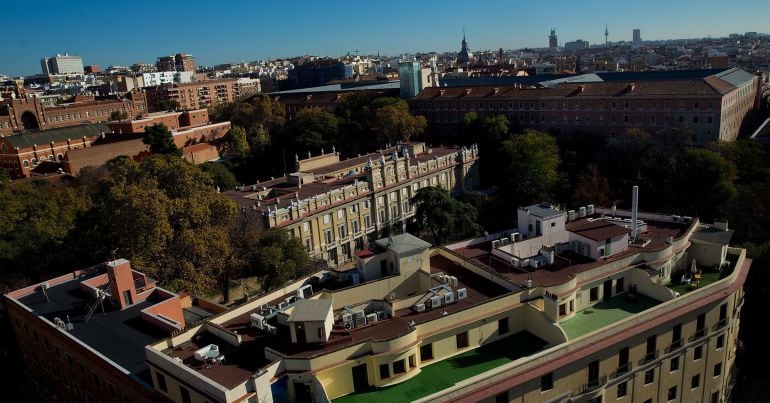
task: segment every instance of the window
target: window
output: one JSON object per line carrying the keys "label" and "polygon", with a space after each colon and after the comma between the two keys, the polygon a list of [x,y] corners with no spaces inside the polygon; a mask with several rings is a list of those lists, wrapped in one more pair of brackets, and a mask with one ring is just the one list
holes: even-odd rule
{"label": "window", "polygon": [[697,360],[702,358],[703,352],[703,347],[702,345],[697,347],[694,350],[694,360]]}
{"label": "window", "polygon": [[726,321],[727,317],[727,304],[725,303],[720,306],[719,320],[720,324],[725,321]]}
{"label": "window", "polygon": [[74,362],[71,355],[68,353],[66,353],[66,359],[67,363],[70,368],[74,368]]}
{"label": "window", "polygon": [[717,391],[718,392],[713,392],[711,396],[711,403],[719,403],[719,392]]}
{"label": "window", "polygon": [[433,353],[432,344],[425,344],[427,345],[422,345],[420,348],[420,353],[421,361],[427,361],[433,359]]}
{"label": "window", "polygon": [[559,305],[559,315],[562,316],[566,315],[567,314],[566,309],[566,303],[564,303]]}
{"label": "window", "polygon": [[394,375],[406,373],[406,366],[405,361],[406,360],[402,359],[393,362],[393,371]]}
{"label": "window", "polygon": [[622,276],[620,279],[619,277],[616,281],[615,294],[620,293],[624,291],[624,279]]}
{"label": "window", "polygon": [[505,392],[500,393],[495,396],[495,403],[508,403],[510,400],[508,391],[503,391]]}
{"label": "window", "polygon": [[94,372],[92,372],[92,379],[95,386],[99,387],[101,386],[101,382],[100,378],[98,374]]}
{"label": "window", "polygon": [[185,403],[191,403],[191,399],[190,395],[189,390],[184,387],[180,385],[180,393],[182,398],[182,402]]}
{"label": "window", "polygon": [[694,109],[699,109],[699,102],[695,101],[693,105]]}
{"label": "window", "polygon": [[619,398],[625,397],[627,394],[627,382],[622,382],[617,385],[617,393],[616,397]]}
{"label": "window", "polygon": [[724,335],[721,335],[717,337],[716,342],[716,348],[719,349],[723,348],[724,346]]}
{"label": "window", "polygon": [[682,324],[678,324],[673,327],[672,334],[672,348],[676,348],[680,346],[682,342],[681,337]]}
{"label": "window", "polygon": [[684,117],[683,116],[679,116],[678,118],[678,122],[681,123],[685,122],[684,121]]}
{"label": "window", "polygon": [[673,357],[670,362],[670,372],[673,372],[678,370],[679,368],[679,357]]}
{"label": "window", "polygon": [[598,287],[594,287],[590,289],[590,302],[593,302],[598,300],[599,299],[598,292],[599,291]]}
{"label": "window", "polygon": [[716,377],[720,376],[722,371],[722,364],[720,363],[718,363],[714,365],[713,376]]}
{"label": "window", "polygon": [[548,373],[548,374],[541,376],[541,391],[545,391],[553,389],[553,373]]}
{"label": "window", "polygon": [[380,378],[382,379],[386,379],[390,377],[390,369],[389,364],[385,363],[387,364],[380,364],[379,368],[380,374]]}
{"label": "window", "polygon": [[327,244],[331,244],[333,241],[333,234],[331,229],[326,229],[324,232],[326,245]]}
{"label": "window", "polygon": [[507,317],[505,318],[501,318],[498,322],[498,333],[502,335],[503,334],[505,334],[509,332],[509,322]]}
{"label": "window", "polygon": [[339,238],[341,239],[346,237],[346,226],[347,225],[343,224],[338,227]]}
{"label": "window", "polygon": [[166,383],[165,376],[159,372],[156,372],[156,378],[158,386],[158,388],[164,392],[167,392],[167,388]]}
{"label": "window", "polygon": [[339,219],[343,219],[345,214],[345,210],[343,209],[341,209],[337,211],[338,220]]}
{"label": "window", "polygon": [[692,120],[693,123],[695,124],[699,123],[697,122],[699,121],[697,116],[694,116]]}
{"label": "window", "polygon": [[469,344],[468,339],[468,333],[466,330],[465,332],[459,333],[456,336],[456,348],[458,349],[468,347]]}
{"label": "window", "polygon": [[409,367],[412,368],[416,367],[416,358],[414,354],[413,354],[408,357],[409,363]]}
{"label": "window", "polygon": [[629,349],[630,348],[626,347],[622,349],[621,349],[618,354],[618,373],[623,373],[628,371],[629,355]]}
{"label": "window", "polygon": [[308,222],[304,222],[302,226],[302,230],[305,232],[308,232],[309,230],[309,224]]}
{"label": "window", "polygon": [[327,214],[323,216],[323,223],[325,224],[329,224],[331,220],[331,215],[329,214]]}
{"label": "window", "polygon": [[670,401],[676,399],[677,395],[677,387],[675,386],[673,386],[668,389],[667,401],[668,400]]}
{"label": "window", "polygon": [[644,378],[645,385],[653,383],[655,378],[654,375],[655,375],[654,370],[655,369],[652,369],[645,371]]}
{"label": "window", "polygon": [[700,385],[700,375],[698,374],[696,375],[694,375],[691,380],[691,388],[698,388]]}

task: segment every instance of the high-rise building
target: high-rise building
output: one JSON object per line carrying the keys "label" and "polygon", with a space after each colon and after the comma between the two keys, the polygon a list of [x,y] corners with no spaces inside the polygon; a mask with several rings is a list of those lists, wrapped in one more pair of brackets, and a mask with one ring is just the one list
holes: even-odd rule
{"label": "high-rise building", "polygon": [[48,75],[84,75],[84,68],[81,56],[71,55],[66,53],[62,55],[60,54],[49,58],[47,57],[41,58],[41,66],[43,74]]}
{"label": "high-rise building", "polygon": [[416,61],[401,61],[399,64],[400,98],[411,98],[417,95],[421,89],[420,86],[420,63]]}
{"label": "high-rise building", "polygon": [[558,46],[558,41],[555,29],[551,29],[549,37],[549,48],[557,48]]}
{"label": "high-rise building", "polygon": [[576,51],[586,49],[590,48],[589,47],[589,42],[581,39],[571,42],[565,42],[564,47],[565,51]]}
{"label": "high-rise building", "polygon": [[635,28],[634,30],[633,28],[633,38],[632,43],[635,45],[640,45],[642,41],[641,39],[640,30],[639,28]]}
{"label": "high-rise building", "polygon": [[167,71],[190,72],[195,72],[195,60],[193,56],[188,54],[177,53],[177,55],[157,57],[156,66],[157,70],[161,72]]}

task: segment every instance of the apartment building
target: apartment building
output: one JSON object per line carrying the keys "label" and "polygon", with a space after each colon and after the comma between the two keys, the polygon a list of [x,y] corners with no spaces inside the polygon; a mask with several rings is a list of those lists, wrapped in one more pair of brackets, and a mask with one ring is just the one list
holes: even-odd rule
{"label": "apartment building", "polygon": [[[431,249],[429,244],[409,234],[385,237],[356,253],[355,269],[322,271],[207,320],[201,325],[147,347],[146,353],[156,391],[175,401],[322,401],[345,402],[381,401],[582,402],[729,402],[745,278],[751,264],[744,250],[728,246],[733,233],[725,223],[703,224],[696,218],[597,208],[591,205],[564,212],[544,203],[518,209],[518,227],[505,232]],[[213,349],[226,360],[212,364],[205,356]]]}
{"label": "apartment building", "polygon": [[757,107],[760,97],[759,77],[742,70],[735,68],[721,71],[711,71],[707,77],[698,72],[673,72],[669,75],[656,73],[639,73],[616,76],[622,80],[616,81],[611,74],[598,75],[592,74],[540,82],[536,87],[525,87],[521,85],[426,88],[409,101],[412,112],[426,117],[430,123],[440,130],[455,131],[466,112],[475,112],[482,116],[506,115],[512,124],[544,130],[554,130],[562,133],[585,132],[614,136],[633,128],[648,130],[653,133],[678,126],[690,129],[695,135],[693,141],[700,144],[715,140],[732,141],[736,139],[744,119],[748,112]]}
{"label": "apartment building", "polygon": [[171,84],[146,88],[148,104],[151,111],[161,111],[160,101],[176,101],[182,110],[199,109],[215,106],[221,103],[233,102],[242,96],[258,92],[260,88],[257,80],[238,78],[240,79],[228,79],[199,81],[188,83]]}
{"label": "apartment building", "polygon": [[144,347],[216,313],[224,312],[225,308],[184,294],[176,294],[158,287],[154,280],[131,268],[130,263],[122,258],[64,275],[8,293],[5,298],[8,313],[24,364],[23,370],[31,379],[40,398],[49,401],[79,402],[118,401],[125,403],[159,401],[163,398],[154,391],[145,359]]}
{"label": "apartment building", "polygon": [[295,173],[223,193],[245,209],[252,209],[263,216],[267,228],[284,228],[294,237],[301,240],[312,257],[323,259],[334,267],[353,262],[354,252],[364,249],[370,236],[384,230],[403,231],[406,223],[415,215],[410,200],[419,189],[431,186],[439,186],[455,193],[478,186],[478,148],[428,147],[423,143],[406,143],[342,161],[338,152],[326,153],[300,160],[297,155]]}

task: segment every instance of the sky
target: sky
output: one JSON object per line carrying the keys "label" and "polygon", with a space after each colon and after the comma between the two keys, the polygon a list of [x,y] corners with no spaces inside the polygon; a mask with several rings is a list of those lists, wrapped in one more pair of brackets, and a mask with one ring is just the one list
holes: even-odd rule
{"label": "sky", "polygon": [[82,56],[85,65],[130,65],[137,62],[154,63],[158,56],[179,53],[192,53],[199,65],[269,59],[307,54],[322,56],[339,56],[359,50],[362,54],[398,55],[402,53],[458,51],[464,27],[471,51],[502,48],[545,47],[550,28],[556,29],[560,45],[567,41],[581,39],[603,44],[605,23],[609,28],[609,41],[631,40],[632,28],[640,28],[643,40],[714,37],[750,31],[767,32],[770,0],[662,0],[566,1],[558,0],[527,2],[510,0],[444,1],[394,0],[388,2],[318,1],[303,0],[287,1],[251,0],[246,1],[158,0],[137,0],[128,2],[67,0],[3,0],[1,31],[5,50],[0,58],[0,74],[15,76],[40,73],[40,58],[66,52]]}

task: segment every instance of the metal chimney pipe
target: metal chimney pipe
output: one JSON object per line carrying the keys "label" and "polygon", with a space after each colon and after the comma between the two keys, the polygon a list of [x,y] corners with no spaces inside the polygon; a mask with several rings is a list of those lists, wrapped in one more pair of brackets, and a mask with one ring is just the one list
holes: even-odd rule
{"label": "metal chimney pipe", "polygon": [[637,235],[637,222],[638,204],[638,200],[639,186],[633,186],[632,203],[632,215],[631,219],[632,223],[632,232],[631,237],[632,241],[636,239]]}

